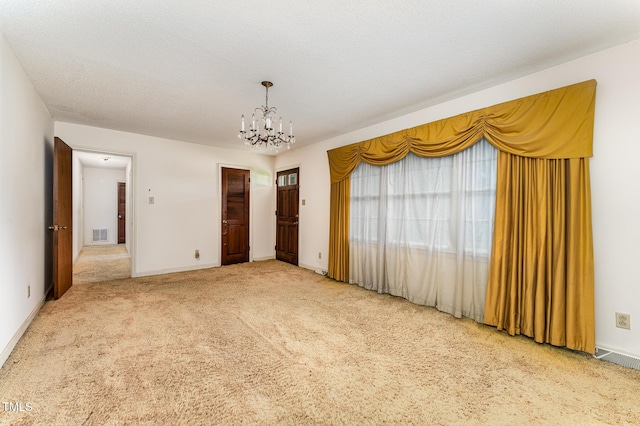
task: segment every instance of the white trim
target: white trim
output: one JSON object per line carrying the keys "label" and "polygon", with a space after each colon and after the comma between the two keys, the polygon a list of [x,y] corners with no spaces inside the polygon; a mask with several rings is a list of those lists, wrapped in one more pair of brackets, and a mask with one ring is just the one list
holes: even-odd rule
{"label": "white trim", "polygon": [[313,271],[314,271],[320,267],[316,266],[313,266],[302,263],[299,263],[298,265],[299,267]]}
{"label": "white trim", "polygon": [[260,261],[274,260],[276,256],[272,255],[272,256],[268,256],[256,258],[253,258],[253,262]]}
{"label": "white trim", "polygon": [[275,169],[275,174],[277,175],[278,172],[292,169],[296,168],[300,169],[302,165],[301,163],[295,163],[295,164],[288,166],[283,167],[279,167]]}
{"label": "white trim", "polygon": [[204,269],[208,269],[218,267],[220,267],[220,264],[203,264],[203,265],[183,267],[162,269],[158,270],[145,271],[137,274],[133,278],[145,277],[150,276],[169,274],[171,273],[186,272]]}
{"label": "white trim", "polygon": [[[138,274],[131,278],[135,278],[160,275],[174,273],[194,271],[204,269],[218,268],[222,265],[219,263],[214,263],[212,264],[206,264],[195,266],[172,268],[157,270],[146,271]],[[274,256],[267,256],[253,259],[252,262],[259,261],[264,261],[276,259]],[[309,269],[315,269],[314,267]]]}
{"label": "white trim", "polygon": [[44,294],[39,302],[34,308],[30,314],[27,318],[22,324],[4,349],[0,355],[0,367],[2,367],[9,357],[15,347],[29,326],[44,304],[45,300]]}

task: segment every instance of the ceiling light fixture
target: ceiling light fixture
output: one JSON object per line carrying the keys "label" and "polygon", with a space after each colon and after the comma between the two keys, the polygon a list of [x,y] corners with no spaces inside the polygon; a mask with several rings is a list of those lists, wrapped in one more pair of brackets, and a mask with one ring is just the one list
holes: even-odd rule
{"label": "ceiling light fixture", "polygon": [[293,126],[291,121],[289,121],[289,136],[284,136],[282,124],[282,116],[278,120],[278,130],[274,129],[276,119],[277,109],[268,105],[268,89],[274,84],[266,80],[261,83],[266,89],[266,101],[264,106],[256,108],[252,116],[251,124],[249,130],[245,132],[245,118],[243,114],[241,117],[241,129],[238,134],[238,138],[244,141],[245,145],[279,149],[283,143],[287,145],[288,150],[291,144],[295,143],[295,138],[293,134]]}

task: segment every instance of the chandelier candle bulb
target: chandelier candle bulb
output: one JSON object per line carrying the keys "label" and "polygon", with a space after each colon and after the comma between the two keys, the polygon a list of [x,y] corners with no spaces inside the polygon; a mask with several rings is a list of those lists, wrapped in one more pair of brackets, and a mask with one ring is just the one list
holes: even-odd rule
{"label": "chandelier candle bulb", "polygon": [[280,117],[279,120],[279,133],[282,134],[282,117]]}
{"label": "chandelier candle bulb", "polygon": [[241,131],[244,132],[245,130],[245,118],[243,114],[241,117]]}

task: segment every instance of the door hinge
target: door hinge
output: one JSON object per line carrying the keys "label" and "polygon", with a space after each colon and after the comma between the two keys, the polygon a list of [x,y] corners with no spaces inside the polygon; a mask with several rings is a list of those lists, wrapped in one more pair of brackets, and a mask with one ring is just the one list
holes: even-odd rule
{"label": "door hinge", "polygon": [[276,211],[278,210],[274,211],[274,213],[277,217],[278,212]]}

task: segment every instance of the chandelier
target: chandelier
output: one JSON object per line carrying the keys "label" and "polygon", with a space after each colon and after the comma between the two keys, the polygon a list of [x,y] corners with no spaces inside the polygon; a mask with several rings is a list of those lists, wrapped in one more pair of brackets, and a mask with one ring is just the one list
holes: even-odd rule
{"label": "chandelier", "polygon": [[277,111],[276,107],[269,107],[268,102],[268,89],[273,86],[273,82],[264,81],[261,83],[266,89],[266,101],[264,106],[256,108],[251,121],[249,130],[245,131],[245,118],[243,114],[241,117],[241,129],[238,134],[238,138],[244,141],[245,145],[279,149],[284,143],[289,150],[291,144],[295,143],[295,138],[293,134],[293,126],[291,121],[289,121],[289,135],[285,136],[283,132],[282,117],[278,118],[278,128],[276,131],[275,126]]}

